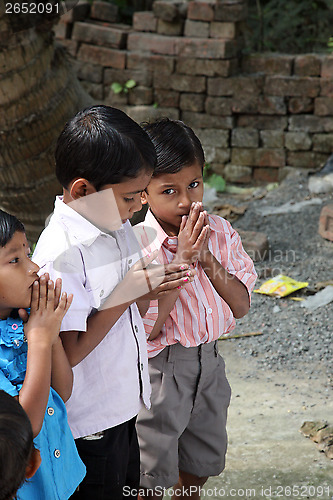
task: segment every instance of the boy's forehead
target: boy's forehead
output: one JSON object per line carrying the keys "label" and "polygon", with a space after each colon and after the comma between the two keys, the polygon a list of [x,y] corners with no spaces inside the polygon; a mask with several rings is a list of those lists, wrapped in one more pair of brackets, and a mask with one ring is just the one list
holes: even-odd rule
{"label": "boy's forehead", "polygon": [[177,184],[190,182],[197,178],[202,177],[202,168],[198,165],[190,165],[183,168],[177,172],[173,173],[166,173],[157,175],[152,178],[152,182],[153,182],[159,185],[173,185]]}

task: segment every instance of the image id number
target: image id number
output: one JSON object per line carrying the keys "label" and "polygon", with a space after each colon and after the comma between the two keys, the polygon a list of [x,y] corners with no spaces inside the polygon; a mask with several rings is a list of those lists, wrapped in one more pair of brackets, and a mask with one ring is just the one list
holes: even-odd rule
{"label": "image id number", "polygon": [[59,14],[59,4],[57,3],[54,4],[50,3],[37,3],[33,2],[13,3],[7,2],[5,5],[5,13],[8,14],[45,14],[43,13],[49,14],[53,13],[55,14]]}

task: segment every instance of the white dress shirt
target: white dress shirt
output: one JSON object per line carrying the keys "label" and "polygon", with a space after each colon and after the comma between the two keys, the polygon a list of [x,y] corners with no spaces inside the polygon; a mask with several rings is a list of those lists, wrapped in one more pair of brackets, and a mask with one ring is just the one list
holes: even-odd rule
{"label": "white dress shirt", "polygon": [[[52,217],[38,240],[33,259],[41,268],[41,272],[48,272],[53,280],[61,276],[63,284],[62,290],[74,295],[73,302],[62,323],[61,331],[87,331],[87,317],[96,312],[133,264],[141,257],[139,246],[128,220],[120,229],[109,234],[104,233],[63,202],[61,197],[57,197]],[[147,364],[147,347],[142,320],[135,302],[121,316],[97,347],[77,365],[73,368],[74,382],[72,395],[66,404],[69,424],[75,438],[81,437],[107,429],[127,421],[138,414],[143,402],[149,408],[150,386]]]}

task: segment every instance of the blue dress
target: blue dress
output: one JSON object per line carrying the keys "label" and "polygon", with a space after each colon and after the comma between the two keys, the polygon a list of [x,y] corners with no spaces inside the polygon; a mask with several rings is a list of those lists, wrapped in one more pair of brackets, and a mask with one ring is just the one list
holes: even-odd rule
{"label": "blue dress", "polygon": [[[67,422],[67,415],[65,406],[59,395],[51,387],[42,429],[34,441],[35,447],[40,450],[42,462],[40,467],[32,478],[26,481],[19,490],[17,496],[18,500],[64,500],[70,498],[85,475],[85,467],[78,455],[73,437]],[[0,388],[13,396],[17,396],[22,386],[26,372],[27,358],[27,343],[24,339],[23,322],[19,319],[8,318],[0,321]]]}

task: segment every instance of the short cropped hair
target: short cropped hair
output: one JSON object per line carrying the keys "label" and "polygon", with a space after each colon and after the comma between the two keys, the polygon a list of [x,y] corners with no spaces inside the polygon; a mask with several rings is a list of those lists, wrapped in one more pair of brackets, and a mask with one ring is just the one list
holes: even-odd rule
{"label": "short cropped hair", "polygon": [[24,225],[14,216],[0,209],[0,247],[4,247],[12,238],[16,231],[25,233]]}
{"label": "short cropped hair", "polygon": [[191,128],[179,120],[172,120],[164,118],[151,123],[143,123],[142,126],[147,133],[154,145],[157,155],[157,166],[154,171],[153,175],[154,177],[160,174],[173,173],[179,172],[182,168],[197,163],[201,166],[203,171],[205,160],[204,152],[200,141]]}
{"label": "short cropped hair", "polygon": [[0,390],[0,500],[9,500],[13,498],[25,479],[26,471],[33,449],[33,433],[30,421],[24,410],[17,400],[2,390]]}
{"label": "short cropped hair", "polygon": [[126,178],[135,178],[142,169],[152,172],[156,165],[156,153],[148,136],[139,125],[121,110],[103,105],[95,105],[87,108],[79,112],[67,122],[57,141],[55,153],[56,167],[56,176],[63,187],[67,188],[71,181],[81,177],[89,181],[97,191],[107,184],[116,184],[121,182]]}

